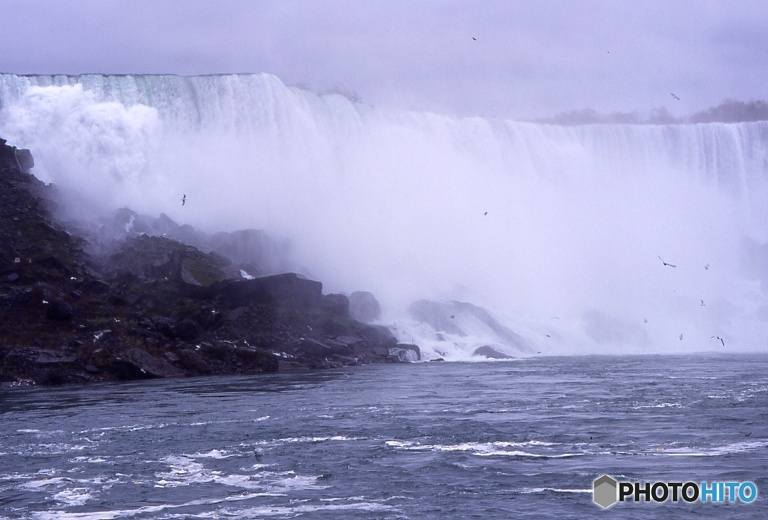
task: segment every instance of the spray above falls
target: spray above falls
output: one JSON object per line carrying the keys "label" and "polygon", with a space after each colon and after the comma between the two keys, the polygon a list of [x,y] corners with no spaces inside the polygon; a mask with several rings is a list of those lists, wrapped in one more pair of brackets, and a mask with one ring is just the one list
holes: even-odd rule
{"label": "spray above falls", "polygon": [[378,109],[334,95],[322,96],[286,86],[270,75],[179,76],[0,76],[0,134],[14,144],[34,151],[37,176],[73,192],[89,204],[71,210],[83,213],[127,207],[147,214],[164,214],[209,232],[256,228],[291,242],[291,267],[323,282],[326,292],[371,291],[382,305],[381,322],[393,328],[401,341],[418,343],[428,358],[467,359],[476,348],[490,345],[503,354],[601,353],[724,350],[764,350],[768,344],[768,123],[685,125],[596,125],[571,127]]}

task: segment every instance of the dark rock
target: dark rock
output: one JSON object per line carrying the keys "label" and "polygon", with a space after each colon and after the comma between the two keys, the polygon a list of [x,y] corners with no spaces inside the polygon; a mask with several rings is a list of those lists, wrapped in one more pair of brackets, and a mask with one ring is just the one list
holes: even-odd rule
{"label": "dark rock", "polygon": [[350,306],[348,297],[342,294],[330,294],[323,297],[322,302],[322,308],[327,312],[335,316],[348,317],[349,315],[349,306]]}
{"label": "dark rock", "polygon": [[72,272],[62,260],[54,256],[50,256],[37,260],[37,265],[44,268],[57,271],[63,275],[68,277],[72,275]]}
{"label": "dark rock", "polygon": [[176,339],[176,332],[170,320],[165,318],[156,318],[155,321],[155,326],[158,332],[167,338],[172,340]]}
{"label": "dark rock", "polygon": [[[372,345],[380,346],[385,349],[391,348],[396,346],[397,342],[391,331],[387,327],[381,326],[366,325],[359,331],[360,335],[364,338],[367,344]],[[360,352],[360,347],[356,345],[356,352]]]}
{"label": "dark rock", "polygon": [[185,349],[178,351],[178,356],[182,365],[192,373],[201,375],[205,375],[213,373],[213,369],[209,363],[197,352],[192,350]]}
{"label": "dark rock", "polygon": [[327,344],[331,347],[331,352],[334,357],[349,357],[353,355],[354,351],[351,347],[339,343],[332,340],[326,340]]}
{"label": "dark rock", "polygon": [[275,372],[278,370],[279,362],[278,358],[272,354],[254,349],[244,348],[238,348],[236,352],[236,359],[242,366],[242,371],[253,372]]}
{"label": "dark rock", "polygon": [[51,320],[64,322],[71,321],[74,315],[72,307],[66,302],[62,300],[54,300],[48,304],[46,311],[46,317]]}
{"label": "dark rock", "polygon": [[184,319],[177,322],[175,328],[176,336],[183,341],[192,342],[196,340],[203,332],[199,324],[191,319]]}
{"label": "dark rock", "polygon": [[47,365],[65,363],[70,363],[76,361],[77,356],[73,354],[69,354],[53,351],[44,350],[40,352],[34,362],[39,365]]}
{"label": "dark rock", "polygon": [[241,306],[234,309],[230,311],[227,315],[227,320],[232,321],[236,321],[247,312],[249,308],[245,306]]}
{"label": "dark rock", "polygon": [[27,172],[34,167],[34,160],[30,150],[26,149],[16,149],[15,152],[16,158],[19,168],[23,171]]}
{"label": "dark rock", "polygon": [[354,319],[363,322],[370,322],[380,320],[381,311],[379,302],[372,293],[364,291],[356,291],[349,295],[349,315]]}
{"label": "dark rock", "polygon": [[299,341],[295,352],[314,358],[322,358],[331,357],[333,354],[333,350],[331,346],[320,341],[310,338],[301,338]]}
{"label": "dark rock", "polygon": [[105,293],[110,290],[110,285],[102,280],[91,278],[84,280],[79,284],[79,288],[83,294],[94,295],[100,295]]}
{"label": "dark rock", "polygon": [[204,354],[209,360],[214,360],[220,362],[226,362],[231,355],[233,350],[237,348],[234,343],[227,341],[221,341],[213,344],[207,343],[200,344],[202,348],[199,353]]}
{"label": "dark rock", "polygon": [[[46,185],[20,170],[13,147],[0,148],[0,212],[0,382],[8,385],[78,383],[122,379],[267,372],[282,368],[301,369],[411,360],[418,355],[418,347],[398,345],[388,328],[370,325],[350,318],[350,299],[343,295],[322,295],[322,284],[290,272],[245,280],[239,270],[244,269],[252,276],[287,266],[288,246],[268,238],[265,233],[253,230],[217,235],[216,239],[230,259],[194,246],[216,242],[188,226],[180,226],[165,215],[153,219],[124,208],[95,226],[83,223],[85,230],[76,230],[71,223],[57,223],[53,217],[55,185]],[[362,307],[358,319],[379,320],[378,304],[370,293],[356,293]]]}
{"label": "dark rock", "polygon": [[169,351],[163,353],[163,357],[165,357],[168,361],[172,363],[176,363],[180,362],[180,357],[173,352]]}
{"label": "dark rock", "polygon": [[166,377],[171,377],[183,375],[183,373],[163,359],[154,356],[139,348],[132,348],[115,358],[113,368],[121,379],[136,379]]}
{"label": "dark rock", "polygon": [[286,273],[249,280],[216,282],[211,288],[211,296],[219,298],[223,302],[231,309],[255,304],[276,305],[296,309],[318,308],[322,299],[322,283],[300,277],[294,273]]}
{"label": "dark rock", "polygon": [[490,359],[514,359],[514,357],[499,351],[490,346],[486,345],[487,346],[482,346],[476,349],[473,353],[474,356],[483,356]]}

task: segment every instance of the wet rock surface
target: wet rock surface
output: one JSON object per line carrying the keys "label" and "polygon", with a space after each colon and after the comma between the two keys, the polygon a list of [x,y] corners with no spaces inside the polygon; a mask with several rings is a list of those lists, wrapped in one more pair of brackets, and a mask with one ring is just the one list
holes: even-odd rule
{"label": "wet rock surface", "polygon": [[[366,324],[350,318],[350,301],[345,295],[323,295],[321,283],[290,273],[244,279],[242,265],[234,265],[230,258],[161,236],[138,235],[112,241],[108,250],[93,247],[92,240],[66,229],[52,217],[52,186],[47,186],[26,171],[34,165],[31,154],[16,150],[1,142],[0,147],[0,385],[9,386],[32,384],[44,385],[129,379],[268,372],[281,370],[327,368],[368,363],[418,360],[418,347],[398,345],[388,329]],[[243,235],[250,240],[237,242],[252,248],[259,244],[260,235]],[[259,273],[255,260],[246,272]],[[242,245],[236,252],[242,257],[246,250]]]}

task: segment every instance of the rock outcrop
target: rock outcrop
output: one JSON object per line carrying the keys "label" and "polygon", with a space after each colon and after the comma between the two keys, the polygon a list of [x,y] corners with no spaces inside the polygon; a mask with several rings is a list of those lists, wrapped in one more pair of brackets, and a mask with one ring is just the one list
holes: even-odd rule
{"label": "rock outcrop", "polygon": [[365,291],[356,291],[349,295],[349,309],[351,317],[359,321],[366,322],[371,322],[379,320],[381,316],[381,310],[379,302],[372,293]]}
{"label": "rock outcrop", "polygon": [[[61,225],[52,216],[51,189],[26,171],[34,165],[31,154],[22,153],[0,141],[0,385],[51,384],[215,374],[243,374],[292,369],[323,368],[379,362],[414,361],[420,355],[416,346],[398,345],[389,330],[350,318],[350,300],[342,294],[323,295],[322,283],[289,273],[245,279],[230,258],[161,236],[139,235],[110,241],[106,252]],[[262,236],[249,233],[220,236],[221,241],[237,236],[238,256],[259,245]],[[372,303],[365,315],[366,322],[374,316]],[[124,218],[132,218],[131,211],[125,210]]]}

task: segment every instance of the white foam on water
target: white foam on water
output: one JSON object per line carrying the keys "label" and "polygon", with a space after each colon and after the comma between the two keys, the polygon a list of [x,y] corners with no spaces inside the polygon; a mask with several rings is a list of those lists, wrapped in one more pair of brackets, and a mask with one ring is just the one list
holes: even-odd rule
{"label": "white foam on water", "polygon": [[102,456],[79,456],[72,459],[70,459],[74,462],[81,463],[81,462],[97,464],[103,463],[107,463],[110,461]]}
{"label": "white foam on water", "polygon": [[593,493],[593,489],[566,489],[558,488],[541,487],[537,488],[522,488],[515,491],[526,494],[539,493],[549,492],[562,493],[582,493],[589,494]]}
{"label": "white foam on water", "polygon": [[721,446],[703,448],[693,447],[679,447],[663,449],[660,453],[669,456],[692,457],[710,457],[762,450],[768,447],[768,441],[762,440],[753,440],[731,443]]}
{"label": "white foam on water", "polygon": [[85,504],[94,498],[93,490],[88,488],[78,487],[70,488],[59,491],[53,494],[53,499],[55,500],[65,507],[80,506]]}
{"label": "white foam on water", "polygon": [[503,441],[484,443],[471,442],[455,444],[423,444],[416,442],[406,442],[390,440],[384,443],[388,446],[397,449],[413,451],[458,452],[467,452],[473,455],[486,457],[499,456],[541,458],[569,458],[585,454],[583,453],[537,453],[520,450],[510,450],[504,448],[510,448],[542,446],[553,446],[557,444],[538,441],[516,442]]}
{"label": "white foam on water", "polygon": [[311,436],[291,437],[276,439],[256,441],[247,445],[250,446],[276,446],[286,444],[321,443],[324,442],[341,442],[363,440],[365,439],[361,437],[351,437],[339,435],[335,436]]}
{"label": "white foam on water", "polygon": [[299,475],[292,471],[272,471],[265,469],[272,466],[261,464],[255,464],[248,468],[241,469],[245,473],[226,473],[220,470],[206,467],[203,462],[199,462],[193,459],[206,459],[219,460],[226,457],[194,454],[196,455],[175,455],[164,458],[160,461],[169,465],[169,471],[157,472],[154,486],[160,488],[167,488],[180,487],[206,483],[237,487],[247,490],[259,490],[272,493],[282,494],[299,489],[307,489],[311,488],[322,489],[325,487],[318,484],[319,476]]}
{"label": "white foam on water", "polygon": [[647,404],[640,404],[632,406],[631,409],[637,409],[658,408],[682,408],[683,405],[681,403],[673,402],[661,402],[663,403]]}
{"label": "white foam on water", "polygon": [[204,453],[197,453],[191,454],[188,456],[195,458],[225,459],[228,458],[241,456],[241,453],[231,453],[224,450],[214,449]]}
{"label": "white foam on water", "polygon": [[294,517],[307,514],[316,513],[335,513],[342,514],[346,511],[365,511],[373,513],[388,512],[398,511],[395,507],[376,502],[367,501],[358,503],[346,504],[339,504],[335,503],[325,504],[303,504],[292,506],[277,505],[271,506],[263,506],[238,510],[226,510],[220,513],[226,518],[239,519],[247,519],[276,516],[283,516]]}

